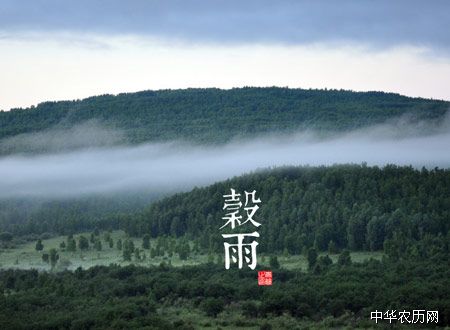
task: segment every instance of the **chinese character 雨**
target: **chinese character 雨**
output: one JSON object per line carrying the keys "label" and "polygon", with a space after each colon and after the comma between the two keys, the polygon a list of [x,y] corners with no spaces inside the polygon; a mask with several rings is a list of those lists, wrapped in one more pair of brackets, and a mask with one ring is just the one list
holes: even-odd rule
{"label": "chinese character \u96e8", "polygon": [[225,268],[229,270],[231,262],[238,263],[238,268],[242,269],[244,258],[246,263],[251,270],[255,269],[257,263],[256,252],[256,247],[259,242],[253,241],[250,243],[243,243],[245,237],[259,237],[259,232],[254,232],[249,234],[221,234],[225,238],[237,238],[237,243],[233,244],[228,243],[224,241],[225,255]]}

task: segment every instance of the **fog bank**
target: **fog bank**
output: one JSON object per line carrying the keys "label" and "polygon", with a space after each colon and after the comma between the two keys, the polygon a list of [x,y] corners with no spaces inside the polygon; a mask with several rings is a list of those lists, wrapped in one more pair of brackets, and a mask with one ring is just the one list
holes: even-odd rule
{"label": "fog bank", "polygon": [[[397,124],[383,125],[326,138],[320,138],[314,133],[300,133],[288,136],[273,136],[248,140],[235,141],[222,146],[208,147],[195,146],[180,142],[164,143],[153,143],[129,147],[122,146],[89,148],[71,152],[40,155],[12,155],[0,158],[0,198],[17,197],[41,197],[56,198],[86,195],[144,190],[154,192],[180,191],[212,183],[261,168],[286,165],[329,165],[343,163],[363,163],[382,166],[387,164],[410,165],[418,167],[450,167],[450,131],[446,121],[438,129],[430,130],[426,126],[405,127]],[[429,133],[418,135],[418,127],[420,131]]]}

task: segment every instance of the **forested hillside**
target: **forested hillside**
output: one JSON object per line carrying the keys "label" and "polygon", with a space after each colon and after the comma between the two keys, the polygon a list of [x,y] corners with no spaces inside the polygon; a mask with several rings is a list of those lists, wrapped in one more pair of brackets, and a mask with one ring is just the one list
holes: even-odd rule
{"label": "forested hillside", "polygon": [[[450,171],[441,169],[427,170],[418,170],[408,167],[387,166],[382,168],[359,165],[338,165],[329,167],[288,167],[262,171],[238,177],[203,188],[197,188],[187,193],[180,193],[151,204],[142,212],[123,212],[110,210],[102,215],[94,213],[95,206],[102,207],[102,200],[91,199],[89,209],[87,201],[72,205],[56,201],[43,205],[35,212],[23,217],[21,221],[10,212],[7,218],[4,213],[0,223],[2,231],[11,231],[14,235],[39,234],[47,232],[66,234],[95,229],[123,229],[132,236],[185,236],[196,241],[202,251],[218,251],[222,249],[220,231],[223,213],[223,195],[229,193],[231,187],[239,191],[256,190],[262,201],[258,214],[262,226],[257,230],[261,233],[259,250],[268,253],[280,253],[299,254],[313,247],[321,251],[338,251],[342,249],[361,250],[380,250],[388,248],[393,254],[406,252],[405,247],[421,242],[415,249],[424,249],[419,253],[427,254],[427,249],[435,244],[448,244],[450,224]],[[16,210],[18,205],[13,205],[11,209]]]}
{"label": "forested hillside", "polygon": [[330,167],[290,167],[264,171],[238,177],[187,193],[178,194],[151,205],[139,216],[127,217],[120,222],[121,227],[132,235],[150,234],[154,236],[167,235],[180,236],[185,235],[198,240],[201,247],[217,251],[222,248],[219,228],[224,215],[222,195],[229,194],[231,187],[242,192],[256,190],[263,203],[258,211],[262,226],[258,228],[261,237],[259,249],[264,252],[281,252],[285,250],[291,254],[298,254],[312,247],[322,251],[347,248],[353,250],[380,250],[387,247],[393,252],[404,252],[409,243],[439,237],[448,243],[450,224],[450,171],[438,169],[430,170],[416,170],[410,167],[387,166],[383,168],[354,165],[337,165]]}
{"label": "forested hillside", "polygon": [[124,130],[128,143],[134,143],[180,139],[203,143],[220,143],[225,142],[236,136],[248,136],[269,132],[290,131],[303,128],[336,131],[352,129],[383,122],[394,117],[408,114],[417,119],[440,119],[449,107],[449,102],[406,97],[397,94],[378,92],[357,92],[337,90],[310,90],[279,88],[237,88],[229,90],[213,89],[197,89],[146,91],[135,93],[91,97],[83,100],[40,103],[37,107],[0,112],[0,139],[20,134],[41,131],[56,127],[62,129],[94,119],[107,127]]}

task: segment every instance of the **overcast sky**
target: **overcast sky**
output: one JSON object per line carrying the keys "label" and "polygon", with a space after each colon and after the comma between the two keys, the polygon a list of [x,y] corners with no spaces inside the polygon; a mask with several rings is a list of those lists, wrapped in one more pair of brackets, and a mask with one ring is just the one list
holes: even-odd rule
{"label": "overcast sky", "polygon": [[0,0],[0,109],[29,106],[47,100],[75,99],[97,94],[127,92],[150,89],[195,87],[280,86],[311,88],[340,88],[358,90],[384,90],[409,95],[450,100],[450,1],[344,1],[265,1],[205,0],[155,1],[83,0],[71,1],[49,0]]}

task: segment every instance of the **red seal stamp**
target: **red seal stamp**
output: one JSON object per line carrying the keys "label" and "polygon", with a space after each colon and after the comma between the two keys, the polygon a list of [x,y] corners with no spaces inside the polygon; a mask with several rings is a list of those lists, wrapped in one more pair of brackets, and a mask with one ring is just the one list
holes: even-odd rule
{"label": "red seal stamp", "polygon": [[258,285],[263,286],[268,286],[272,285],[272,271],[258,271]]}

